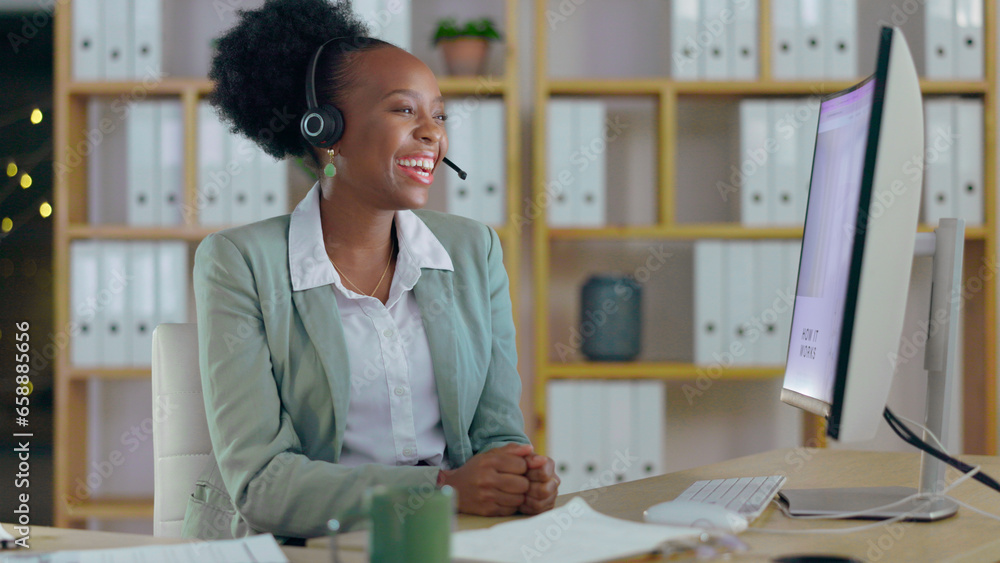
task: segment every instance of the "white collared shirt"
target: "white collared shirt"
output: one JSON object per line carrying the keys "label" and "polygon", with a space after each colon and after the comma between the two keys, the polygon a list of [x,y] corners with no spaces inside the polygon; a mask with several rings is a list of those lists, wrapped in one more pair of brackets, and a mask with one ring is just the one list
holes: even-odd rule
{"label": "white collared shirt", "polygon": [[429,346],[420,311],[412,290],[421,274],[421,267],[454,270],[450,256],[430,229],[410,210],[398,210],[394,217],[398,247],[397,263],[386,305],[376,298],[357,293],[345,287],[326,253],[320,216],[320,189],[318,181],[291,214],[289,229],[289,262],[293,292],[333,284],[349,353],[351,391],[344,442],[339,462],[350,467],[370,462],[391,465],[414,465],[419,462],[439,466],[444,465],[445,441]]}

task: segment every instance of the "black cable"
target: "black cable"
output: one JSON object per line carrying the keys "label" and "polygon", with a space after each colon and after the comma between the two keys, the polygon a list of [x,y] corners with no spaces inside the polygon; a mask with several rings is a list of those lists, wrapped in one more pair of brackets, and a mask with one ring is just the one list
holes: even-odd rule
{"label": "black cable", "polygon": [[[886,421],[896,434],[906,442],[965,473],[973,471],[975,467],[965,463],[933,447],[919,437],[886,407],[883,414]],[[972,478],[1000,493],[1000,484],[996,480],[980,471],[975,474]]]}

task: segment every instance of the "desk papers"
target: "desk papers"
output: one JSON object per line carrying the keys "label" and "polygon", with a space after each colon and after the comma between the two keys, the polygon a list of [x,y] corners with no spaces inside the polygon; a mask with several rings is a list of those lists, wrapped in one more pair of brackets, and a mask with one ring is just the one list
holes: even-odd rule
{"label": "desk papers", "polygon": [[62,551],[43,553],[22,552],[6,556],[0,555],[0,562],[21,563],[169,563],[194,561],[208,563],[288,563],[287,559],[271,534],[262,534],[231,540],[214,541],[106,549]]}
{"label": "desk papers", "polygon": [[543,561],[547,563],[582,563],[606,561],[658,551],[663,543],[672,540],[697,536],[702,530],[632,522],[607,516],[594,510],[579,496],[560,507],[530,518],[499,524],[487,529],[458,532],[452,535],[452,557],[457,560],[496,563],[525,563],[533,561]]}

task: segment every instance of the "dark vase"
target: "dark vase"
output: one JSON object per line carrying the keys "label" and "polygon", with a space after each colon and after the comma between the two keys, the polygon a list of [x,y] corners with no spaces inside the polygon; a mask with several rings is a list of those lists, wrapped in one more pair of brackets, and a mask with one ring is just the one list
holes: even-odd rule
{"label": "dark vase", "polygon": [[640,354],[641,332],[641,287],[633,278],[616,274],[599,274],[589,278],[583,286],[581,292],[581,314],[579,327],[582,338],[581,352],[591,361],[629,361],[634,359]]}

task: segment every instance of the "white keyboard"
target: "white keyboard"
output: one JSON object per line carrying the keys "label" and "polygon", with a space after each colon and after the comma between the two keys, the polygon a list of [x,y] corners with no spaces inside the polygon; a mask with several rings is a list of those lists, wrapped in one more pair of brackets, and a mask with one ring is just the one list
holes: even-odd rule
{"label": "white keyboard", "polygon": [[769,476],[734,478],[696,481],[675,499],[718,505],[739,513],[745,517],[748,522],[753,522],[763,511],[772,498],[781,488],[788,479],[784,476],[775,475]]}

